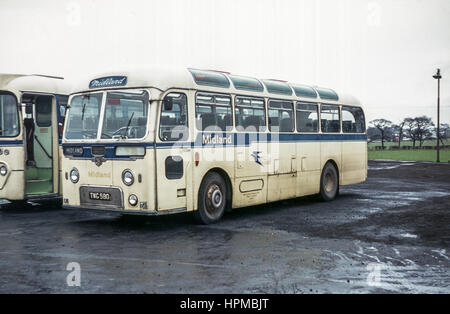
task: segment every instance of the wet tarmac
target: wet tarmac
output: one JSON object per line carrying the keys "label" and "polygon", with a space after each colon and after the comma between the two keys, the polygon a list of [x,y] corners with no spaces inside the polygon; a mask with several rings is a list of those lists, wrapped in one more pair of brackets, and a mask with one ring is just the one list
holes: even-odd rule
{"label": "wet tarmac", "polygon": [[[47,206],[28,206],[24,208],[2,207],[0,211],[0,293],[289,293],[450,293],[450,164],[383,162],[369,162],[369,179],[365,183],[341,188],[339,198],[330,203],[322,203],[314,196],[237,210],[226,215],[220,223],[208,226],[195,225],[188,214],[160,217],[129,217],[111,213],[64,210]],[[73,261],[80,266],[80,286],[68,286],[67,277],[73,272],[67,265]]]}

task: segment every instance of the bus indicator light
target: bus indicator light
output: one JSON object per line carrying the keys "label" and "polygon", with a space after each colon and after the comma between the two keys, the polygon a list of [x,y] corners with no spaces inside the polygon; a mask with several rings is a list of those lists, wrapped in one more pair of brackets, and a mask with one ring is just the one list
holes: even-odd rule
{"label": "bus indicator light", "polygon": [[195,155],[195,166],[198,166],[199,165],[200,157],[199,152],[196,152]]}

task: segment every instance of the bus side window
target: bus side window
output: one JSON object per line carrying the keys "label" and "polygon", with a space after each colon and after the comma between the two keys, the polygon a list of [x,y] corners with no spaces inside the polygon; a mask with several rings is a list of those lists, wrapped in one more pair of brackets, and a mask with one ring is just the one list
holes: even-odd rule
{"label": "bus side window", "polygon": [[287,101],[269,100],[269,130],[272,132],[293,132],[294,130],[293,104],[291,102]]}
{"label": "bus side window", "polygon": [[164,99],[161,107],[160,126],[159,131],[160,139],[164,141],[176,141],[180,140],[185,141],[188,139],[188,130],[187,107],[187,98],[185,94],[179,93],[169,93]]}
{"label": "bus side window", "polygon": [[344,133],[365,133],[365,121],[364,114],[361,108],[356,107],[342,106],[342,128]]}
{"label": "bus side window", "polygon": [[321,108],[321,124],[322,132],[327,133],[339,133],[340,131],[340,122],[339,107],[335,105],[322,105]]}
{"label": "bus side window", "polygon": [[314,132],[318,132],[318,105],[310,103],[302,103],[298,102],[296,110],[297,124],[297,131],[300,132],[310,133]]}
{"label": "bus side window", "polygon": [[236,128],[238,131],[257,132],[261,132],[265,131],[266,127],[265,110],[265,102],[263,98],[253,98],[236,96],[235,101],[235,112]]}
{"label": "bus side window", "polygon": [[199,131],[231,131],[233,128],[231,100],[230,96],[220,94],[198,93],[196,97],[196,126]]}

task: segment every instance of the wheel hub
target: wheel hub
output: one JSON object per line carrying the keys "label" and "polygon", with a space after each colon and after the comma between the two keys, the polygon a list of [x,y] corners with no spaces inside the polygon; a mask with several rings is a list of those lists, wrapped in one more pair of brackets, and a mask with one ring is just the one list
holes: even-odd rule
{"label": "wheel hub", "polygon": [[209,187],[206,194],[206,208],[209,213],[213,215],[217,213],[219,209],[223,202],[223,194],[220,188],[217,184],[213,184],[209,186]]}

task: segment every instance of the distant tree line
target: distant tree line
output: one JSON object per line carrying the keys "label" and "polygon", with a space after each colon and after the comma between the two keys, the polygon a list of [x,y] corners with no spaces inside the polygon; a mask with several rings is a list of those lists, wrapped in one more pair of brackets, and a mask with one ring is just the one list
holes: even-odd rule
{"label": "distant tree line", "polygon": [[[417,144],[421,148],[425,140],[436,138],[437,133],[437,129],[431,118],[426,116],[419,116],[421,117],[410,118],[410,117],[403,119],[400,123],[396,124],[389,120],[385,119],[376,119],[369,122],[369,127],[367,131],[368,138],[370,142],[377,141],[381,141],[382,150],[385,148],[385,142],[390,142],[394,141],[398,142],[398,147],[400,147],[402,140],[407,139],[411,140],[413,148],[416,148]],[[444,145],[443,141],[449,137],[450,129],[449,124],[445,123],[440,125],[440,139],[442,144]]]}

